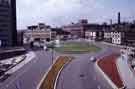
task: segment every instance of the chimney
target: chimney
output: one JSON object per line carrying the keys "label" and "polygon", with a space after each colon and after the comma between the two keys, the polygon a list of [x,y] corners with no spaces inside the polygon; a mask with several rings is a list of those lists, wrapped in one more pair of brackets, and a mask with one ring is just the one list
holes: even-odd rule
{"label": "chimney", "polygon": [[118,12],[118,24],[121,24],[121,19],[120,12]]}
{"label": "chimney", "polygon": [[110,25],[112,25],[112,19],[110,19]]}

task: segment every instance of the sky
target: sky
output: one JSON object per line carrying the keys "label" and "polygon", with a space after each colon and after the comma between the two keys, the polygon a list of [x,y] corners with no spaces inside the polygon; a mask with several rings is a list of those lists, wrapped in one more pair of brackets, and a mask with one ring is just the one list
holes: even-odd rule
{"label": "sky", "polygon": [[80,19],[88,19],[89,21],[89,23],[98,23],[109,22],[110,18],[111,20],[112,18],[114,23],[117,19],[117,13],[120,12],[121,12],[122,21],[123,20],[128,21],[126,20],[131,20],[135,19],[135,0],[16,0],[17,2],[17,25],[18,29],[26,29],[27,26],[36,24],[40,22],[42,22],[52,26],[60,26],[71,23],[72,22],[76,22]]}

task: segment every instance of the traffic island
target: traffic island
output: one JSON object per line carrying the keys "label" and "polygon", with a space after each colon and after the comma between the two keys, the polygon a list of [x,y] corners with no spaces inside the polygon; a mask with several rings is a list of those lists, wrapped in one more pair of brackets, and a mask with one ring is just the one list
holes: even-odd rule
{"label": "traffic island", "polygon": [[114,89],[123,89],[124,85],[119,74],[119,72],[117,68],[116,60],[118,57],[118,55],[116,54],[111,54],[111,55],[103,57],[103,58],[96,62],[98,68],[108,82]]}
{"label": "traffic island", "polygon": [[58,58],[49,70],[47,74],[45,76],[41,81],[38,87],[36,88],[39,89],[54,89],[55,82],[58,74],[61,69],[65,66],[65,64],[69,63],[73,58],[74,57],[65,56],[62,56],[58,57]]}
{"label": "traffic island", "polygon": [[91,43],[85,42],[64,42],[61,47],[59,47],[55,48],[56,51],[61,53],[72,54],[78,54],[90,52],[97,52],[101,50],[101,48],[100,48],[95,45]]}

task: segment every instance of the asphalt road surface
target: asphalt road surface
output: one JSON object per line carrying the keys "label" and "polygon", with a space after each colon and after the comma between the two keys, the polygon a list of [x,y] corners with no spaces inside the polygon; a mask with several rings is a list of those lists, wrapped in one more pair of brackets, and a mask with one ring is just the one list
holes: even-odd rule
{"label": "asphalt road surface", "polygon": [[108,55],[114,52],[119,52],[119,49],[117,48],[113,48],[115,47],[108,46],[101,44],[96,44],[96,45],[101,47],[102,49],[103,50],[98,53],[91,53],[87,54],[75,55],[76,57],[76,59],[74,60],[69,64],[65,67],[61,73],[57,83],[57,89],[112,89],[112,88],[108,83],[103,77],[100,72],[96,69],[96,67],[95,63],[94,63],[89,60],[91,56],[96,56],[100,61],[100,58],[106,55]]}
{"label": "asphalt road surface", "polygon": [[52,62],[51,57],[52,56],[51,52],[40,51],[36,51],[36,53],[35,51],[36,57],[31,61],[16,72],[9,77],[8,79],[3,82],[0,82],[0,89],[36,89],[37,86],[39,82],[43,76],[44,74],[51,65]]}
{"label": "asphalt road surface", "polygon": [[[110,85],[107,82],[97,70],[94,63],[90,62],[89,60],[90,56],[96,55],[98,58],[109,54],[110,53],[114,51],[116,51],[119,49],[109,46],[103,45],[99,43],[95,45],[102,47],[100,48],[104,49],[100,52],[95,54],[96,53],[82,54],[73,54],[71,55],[76,56],[76,60],[74,60],[68,65],[64,68],[59,78],[57,89],[111,89]],[[16,72],[3,82],[0,82],[0,89],[35,89],[45,73],[51,65],[52,63],[52,53],[51,51],[45,52],[47,51],[35,51],[36,57],[31,61]],[[60,54],[57,54],[54,56],[58,55],[62,55]]]}

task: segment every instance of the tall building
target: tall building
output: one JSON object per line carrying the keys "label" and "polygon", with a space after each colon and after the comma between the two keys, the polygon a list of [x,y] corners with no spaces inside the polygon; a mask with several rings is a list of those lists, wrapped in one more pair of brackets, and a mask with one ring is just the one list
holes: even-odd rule
{"label": "tall building", "polygon": [[17,36],[16,21],[16,0],[0,0],[0,36],[1,46],[5,47],[8,46],[15,46],[17,43]]}

